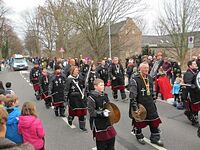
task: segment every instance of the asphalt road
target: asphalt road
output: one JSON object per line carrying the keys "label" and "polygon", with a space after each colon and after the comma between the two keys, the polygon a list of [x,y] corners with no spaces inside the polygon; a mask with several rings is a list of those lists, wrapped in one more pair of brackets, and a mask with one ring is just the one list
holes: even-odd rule
{"label": "asphalt road", "polygon": [[[131,121],[128,116],[128,104],[120,101],[113,101],[110,89],[106,89],[112,101],[119,106],[121,113],[121,119],[119,123],[114,125],[117,132],[116,142],[115,146],[116,150],[157,150],[155,149],[164,150],[166,149],[171,150],[200,150],[200,140],[196,134],[197,127],[191,125],[191,124],[184,115],[182,110],[178,110],[172,106],[162,101],[157,101],[158,112],[159,112],[162,122],[163,122],[160,127],[161,131],[162,131],[161,138],[164,142],[166,148],[157,147],[154,145],[148,143],[148,141],[150,134],[148,127],[143,130],[143,132],[146,138],[145,139],[147,143],[144,145],[140,145],[135,138],[131,133]],[[93,140],[91,131],[89,129],[89,123],[87,120],[87,129],[90,131],[87,133],[81,132],[78,127],[78,119],[76,118],[73,123],[74,125],[72,129],[66,122],[66,118],[55,117],[54,113],[52,109],[46,109],[43,101],[36,101],[33,90],[32,86],[29,82],[29,71],[6,71],[4,72],[0,72],[0,80],[2,80],[4,84],[8,81],[12,81],[12,87],[15,92],[19,98],[21,105],[26,101],[34,101],[36,104],[39,117],[42,121],[46,132],[45,141],[46,139],[46,149],[49,150],[95,150],[95,141]]]}

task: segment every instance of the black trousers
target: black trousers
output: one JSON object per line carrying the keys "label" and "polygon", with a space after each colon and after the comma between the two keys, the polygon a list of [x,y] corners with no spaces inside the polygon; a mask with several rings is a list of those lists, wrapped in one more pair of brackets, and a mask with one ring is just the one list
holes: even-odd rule
{"label": "black trousers", "polygon": [[[117,90],[113,90],[113,98],[116,99],[118,98],[118,90],[116,89]],[[127,98],[126,97],[125,90],[120,90],[122,100],[123,99]]]}
{"label": "black trousers", "polygon": [[174,101],[177,101],[177,99],[179,103],[180,101],[179,94],[174,94]]}
{"label": "black trousers", "polygon": [[[149,126],[151,133],[150,140],[155,142],[159,140],[160,140],[160,131],[158,127],[153,127]],[[142,133],[142,130],[143,129],[134,127],[135,133],[137,139],[141,139],[145,137],[144,136]]]}
{"label": "black trousers", "polygon": [[115,137],[109,140],[103,141],[96,141],[97,150],[115,150],[114,146],[115,144]]}

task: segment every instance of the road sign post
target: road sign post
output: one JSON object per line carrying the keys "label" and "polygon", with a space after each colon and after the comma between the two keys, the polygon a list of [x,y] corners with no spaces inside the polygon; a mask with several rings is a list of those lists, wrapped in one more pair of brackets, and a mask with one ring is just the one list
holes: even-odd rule
{"label": "road sign post", "polygon": [[194,46],[194,36],[188,36],[188,46],[190,53],[190,61],[192,57],[192,50]]}
{"label": "road sign post", "polygon": [[60,48],[59,52],[61,53],[61,57],[64,58],[63,55],[64,51],[65,52],[64,48]]}

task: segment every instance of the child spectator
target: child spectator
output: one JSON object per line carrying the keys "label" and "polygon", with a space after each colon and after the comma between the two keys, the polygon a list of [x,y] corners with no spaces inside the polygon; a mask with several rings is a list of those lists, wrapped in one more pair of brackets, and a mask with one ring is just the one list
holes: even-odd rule
{"label": "child spectator", "polygon": [[13,142],[6,138],[5,139],[6,129],[6,122],[8,118],[8,114],[6,110],[2,108],[0,108],[0,149],[7,150],[34,150],[33,146],[27,143],[25,144],[17,144]]}
{"label": "child spectator", "polygon": [[3,85],[3,83],[4,82],[0,81],[0,94],[6,95],[5,94],[5,89]]}
{"label": "child spectator", "polygon": [[19,108],[18,107],[18,97],[15,95],[8,94],[7,96],[6,94],[5,107],[6,111],[7,109],[8,115],[8,119],[6,123],[7,130],[6,133],[6,138],[7,138],[12,141],[16,143],[17,144],[23,143],[23,141],[22,137],[18,132],[18,124],[20,113],[21,112]]}
{"label": "child spectator", "polygon": [[174,99],[173,106],[176,107],[178,108],[176,109],[183,109],[183,105],[180,99],[180,95],[181,85],[181,80],[182,82],[181,78],[177,77],[175,81],[173,86],[172,93],[174,95]]}
{"label": "child spectator", "polygon": [[5,94],[6,92],[6,94],[10,94],[14,95],[15,93],[11,88],[11,82],[7,82],[5,86],[6,86]]}
{"label": "child spectator", "polygon": [[91,92],[89,97],[88,98],[88,110],[90,114],[90,126],[93,131],[93,137],[95,137],[96,141],[97,150],[114,150],[115,140],[116,132],[109,119],[109,111],[106,109],[104,109],[104,104],[109,102],[109,100],[107,94],[104,93],[104,81],[100,79],[96,79],[94,82],[94,87],[95,89],[96,90]]}
{"label": "child spectator", "polygon": [[3,94],[0,94],[0,108],[3,108],[4,106],[4,105],[6,98]]}
{"label": "child spectator", "polygon": [[22,107],[21,115],[19,118],[18,131],[23,137],[24,143],[28,142],[34,146],[35,150],[44,150],[44,140],[45,132],[43,126],[42,128],[42,123],[40,119],[37,116],[36,111],[36,107],[34,103],[30,102],[25,102]]}

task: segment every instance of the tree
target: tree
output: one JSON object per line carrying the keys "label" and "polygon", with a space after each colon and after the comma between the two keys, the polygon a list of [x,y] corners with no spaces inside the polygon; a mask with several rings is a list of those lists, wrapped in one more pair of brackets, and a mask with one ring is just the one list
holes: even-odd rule
{"label": "tree", "polygon": [[112,25],[113,24],[131,14],[137,14],[137,13],[142,11],[144,5],[139,5],[141,4],[141,0],[77,0],[72,4],[73,12],[73,16],[72,20],[75,25],[80,32],[83,33],[85,38],[86,38],[90,45],[93,53],[92,56],[99,59],[103,57],[104,52],[102,51],[103,47],[107,41],[108,37],[108,29],[109,21]]}
{"label": "tree", "polygon": [[[40,33],[39,26],[39,20],[37,16],[36,16],[37,14],[32,12],[28,13],[28,11],[25,16],[24,14],[24,21],[26,22],[25,26],[26,24],[25,31],[25,45],[26,49],[28,47],[30,49],[27,49],[33,56],[39,56],[41,51],[41,44],[39,38]],[[26,39],[27,38],[29,39]],[[27,42],[29,43],[26,43]]]}
{"label": "tree", "polygon": [[156,22],[153,24],[155,24],[154,29],[157,35],[161,36],[166,35],[167,32],[165,26],[159,22],[160,23]]}
{"label": "tree", "polygon": [[39,27],[40,33],[39,38],[41,42],[42,46],[44,50],[47,50],[50,55],[51,58],[52,51],[57,48],[55,46],[56,38],[56,34],[55,27],[56,29],[55,21],[52,15],[49,15],[49,11],[48,9],[50,8],[46,7],[48,8],[43,7],[39,7],[38,10],[39,23]]}
{"label": "tree", "polygon": [[188,42],[187,40],[190,32],[196,31],[199,30],[200,26],[200,1],[194,0],[175,0],[172,5],[170,2],[166,2],[164,6],[164,9],[165,15],[160,17],[159,20],[161,24],[167,32],[167,34],[169,34],[172,44],[175,50],[173,53],[174,53],[181,64],[183,64],[187,54],[188,50]]}
{"label": "tree", "polygon": [[[2,49],[4,46],[5,42],[3,40],[4,32],[4,28],[6,21],[6,17],[5,16],[8,11],[8,9],[6,8],[4,3],[3,0],[0,0],[0,50],[1,48],[3,52],[3,49]],[[0,55],[1,57],[1,53],[0,51]]]}
{"label": "tree", "polygon": [[44,30],[41,30],[41,34],[42,32],[46,32],[48,29],[48,35],[51,35],[51,37],[45,36],[46,34],[43,34],[43,38],[44,36],[47,42],[49,38],[55,46],[54,50],[55,49],[57,50],[61,48],[67,49],[68,45],[68,41],[70,36],[70,33],[72,29],[72,24],[69,18],[71,17],[70,6],[70,5],[69,1],[63,0],[53,1],[55,0],[47,0],[46,2],[46,6],[42,8],[41,12],[40,10],[40,15],[43,14],[41,20],[41,22],[40,27]]}

